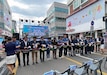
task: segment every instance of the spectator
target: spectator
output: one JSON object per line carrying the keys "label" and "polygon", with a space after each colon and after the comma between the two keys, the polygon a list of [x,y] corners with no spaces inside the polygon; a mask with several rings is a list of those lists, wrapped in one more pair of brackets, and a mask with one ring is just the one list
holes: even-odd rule
{"label": "spectator", "polygon": [[[14,64],[16,60],[16,56],[15,53],[16,47],[14,43],[12,42],[12,38],[10,37],[7,38],[7,43],[5,45],[5,51],[7,56],[6,57],[6,63],[9,70],[11,74],[9,75],[14,75],[13,71],[14,67]],[[2,52],[4,52],[3,50]]]}

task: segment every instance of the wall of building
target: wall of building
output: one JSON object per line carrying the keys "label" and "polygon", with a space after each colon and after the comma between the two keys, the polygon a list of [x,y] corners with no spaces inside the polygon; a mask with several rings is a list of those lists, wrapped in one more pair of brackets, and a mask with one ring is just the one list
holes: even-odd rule
{"label": "wall of building", "polygon": [[[81,10],[87,7],[88,6],[89,6],[99,0],[88,0],[87,2],[79,5],[79,7],[74,10],[73,7],[73,2],[69,5],[70,7],[69,6],[70,10],[70,14],[68,15],[72,15]],[[79,1],[80,1],[81,0],[79,0]]]}
{"label": "wall of building", "polygon": [[104,30],[105,28],[105,24],[102,19],[103,16],[105,16],[105,1],[104,0],[100,0],[96,2],[91,5],[76,13],[68,17],[66,21],[66,25],[67,31],[70,31],[66,33],[71,34],[73,34],[85,32],[90,32],[91,28],[91,24],[93,20],[94,24],[93,27],[94,25],[94,31],[100,30]]}
{"label": "wall of building", "polygon": [[62,34],[65,33],[66,22],[66,18],[68,13],[68,9],[67,5],[60,3],[54,2],[47,12],[47,22],[51,23],[49,25],[50,32],[50,36],[58,36],[58,34]]}
{"label": "wall of building", "polygon": [[7,2],[7,0],[0,0],[0,27],[2,30],[2,35],[5,36],[6,35],[7,36],[11,36],[12,34],[11,35],[12,23],[12,16],[10,8]]}
{"label": "wall of building", "polygon": [[0,28],[3,29],[4,29],[4,19],[2,18],[4,18],[3,14],[4,16],[3,12],[4,14],[3,7],[3,0],[0,0]]}

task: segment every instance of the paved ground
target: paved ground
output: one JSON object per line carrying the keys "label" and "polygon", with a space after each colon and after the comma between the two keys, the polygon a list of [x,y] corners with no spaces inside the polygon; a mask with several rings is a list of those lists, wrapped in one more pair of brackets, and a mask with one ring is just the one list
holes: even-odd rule
{"label": "paved ground", "polygon": [[[65,57],[61,59],[57,58],[59,59],[54,60],[54,59],[47,61],[46,59],[45,62],[41,63],[40,61],[39,64],[32,65],[32,62],[30,57],[30,65],[25,67],[23,67],[23,63],[22,62],[22,66],[18,68],[17,75],[43,75],[43,73],[51,70],[57,70],[61,72],[62,72],[70,66],[68,65],[75,65],[73,64],[80,66],[82,62],[88,61],[90,59],[94,59],[104,57],[104,56],[97,53],[98,54],[92,53],[94,54],[82,56],[78,55],[73,57]],[[104,61],[102,67],[103,75],[107,75],[107,68],[105,70],[104,67]],[[31,57],[31,53],[30,56]],[[107,63],[106,66],[107,67]],[[91,73],[90,75],[92,75]]]}

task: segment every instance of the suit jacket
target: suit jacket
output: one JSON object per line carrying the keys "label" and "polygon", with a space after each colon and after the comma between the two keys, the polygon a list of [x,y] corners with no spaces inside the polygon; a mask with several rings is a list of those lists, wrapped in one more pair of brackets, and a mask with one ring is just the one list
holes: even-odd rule
{"label": "suit jacket", "polygon": [[33,48],[33,44],[39,43],[36,41],[37,42],[31,41],[31,48]]}
{"label": "suit jacket", "polygon": [[40,40],[39,44],[40,42],[40,46],[41,48],[43,43],[44,44],[46,45],[46,41],[44,40]]}
{"label": "suit jacket", "polygon": [[[24,40],[22,41],[21,42],[21,46],[20,44],[21,47],[19,48],[24,49],[24,47],[26,47]],[[27,42],[27,47],[32,45],[30,43],[28,40]]]}

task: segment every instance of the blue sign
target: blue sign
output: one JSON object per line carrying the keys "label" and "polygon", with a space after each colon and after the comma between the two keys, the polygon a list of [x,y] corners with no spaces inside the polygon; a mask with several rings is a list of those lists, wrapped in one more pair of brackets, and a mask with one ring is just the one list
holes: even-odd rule
{"label": "blue sign", "polygon": [[3,38],[0,38],[0,49],[2,49],[2,44]]}
{"label": "blue sign", "polygon": [[49,32],[48,26],[36,26],[28,25],[24,25],[23,29],[23,33],[27,33],[29,37],[30,36],[47,36]]}
{"label": "blue sign", "polygon": [[94,25],[94,21],[91,21],[91,25]]}

